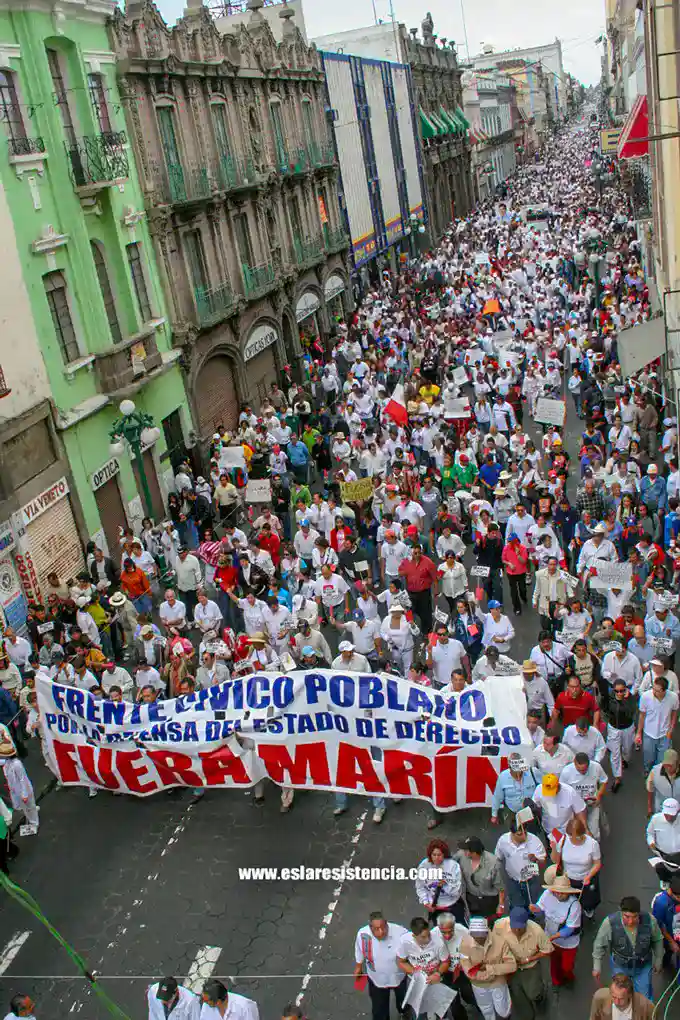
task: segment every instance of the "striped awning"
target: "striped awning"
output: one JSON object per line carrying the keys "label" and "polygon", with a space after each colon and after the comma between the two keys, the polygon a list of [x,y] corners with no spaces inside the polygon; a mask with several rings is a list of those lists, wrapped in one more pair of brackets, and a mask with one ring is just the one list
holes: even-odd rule
{"label": "striped awning", "polygon": [[647,137],[649,133],[647,94],[638,96],[627,118],[618,141],[617,154],[619,158],[633,158],[647,155],[649,151],[649,143]]}

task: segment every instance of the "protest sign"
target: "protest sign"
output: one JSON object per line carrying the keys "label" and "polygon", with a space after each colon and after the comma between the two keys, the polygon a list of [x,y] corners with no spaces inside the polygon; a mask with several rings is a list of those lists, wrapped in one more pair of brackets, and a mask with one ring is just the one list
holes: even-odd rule
{"label": "protest sign", "polygon": [[526,704],[521,675],[486,679],[448,697],[389,674],[346,674],[332,670],[294,671],[285,675],[270,673],[245,676],[175,699],[148,704],[101,701],[85,691],[38,677],[37,685],[43,743],[48,766],[63,785],[91,786],[145,796],[174,787],[247,789],[264,779],[292,788],[414,798],[427,801],[443,812],[490,804],[497,777],[512,749],[532,747],[525,722]]}
{"label": "protest sign", "polygon": [[235,447],[222,447],[219,453],[219,465],[220,469],[228,469],[236,467],[245,468],[245,457],[242,445]]}
{"label": "protest sign", "polygon": [[267,503],[271,502],[272,495],[271,490],[271,481],[268,479],[251,479],[247,482],[245,496],[247,503]]}
{"label": "protest sign", "polygon": [[447,419],[456,419],[471,417],[471,408],[467,398],[461,398],[448,401],[445,407],[444,417]]}
{"label": "protest sign", "polygon": [[465,368],[460,366],[454,370],[453,375],[453,380],[457,385],[462,386],[468,384],[468,377],[467,372]]}
{"label": "protest sign", "polygon": [[621,589],[632,588],[632,564],[628,562],[623,563],[619,562],[611,563],[603,560],[597,562],[590,568],[597,572],[590,575],[590,587],[596,590],[607,591],[613,588]]}
{"label": "protest sign", "polygon": [[534,421],[544,424],[551,424],[560,427],[564,427],[566,416],[566,402],[562,400],[558,400],[544,397],[539,397],[536,404],[536,409],[534,417]]}
{"label": "protest sign", "polygon": [[471,567],[469,571],[470,576],[477,577],[490,577],[490,567],[482,565],[476,565]]}
{"label": "protest sign", "polygon": [[485,355],[484,351],[477,347],[472,347],[466,352],[465,357],[466,364],[478,364],[484,361]]}
{"label": "protest sign", "polygon": [[350,482],[341,482],[342,503],[364,501],[371,498],[373,491],[373,480],[369,477]]}
{"label": "protest sign", "polygon": [[439,301],[427,308],[428,317],[432,320],[436,320],[440,316],[441,312],[441,307]]}
{"label": "protest sign", "polygon": [[475,265],[477,266],[490,265],[490,259],[488,253],[484,252],[480,253],[475,253]]}

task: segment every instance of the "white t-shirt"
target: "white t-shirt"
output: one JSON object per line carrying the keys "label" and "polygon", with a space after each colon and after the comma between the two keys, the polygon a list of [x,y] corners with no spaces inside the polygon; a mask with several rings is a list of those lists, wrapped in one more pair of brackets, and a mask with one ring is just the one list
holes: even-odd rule
{"label": "white t-shirt", "polygon": [[540,861],[545,861],[546,853],[544,846],[538,837],[528,831],[526,841],[517,845],[511,838],[510,833],[505,833],[499,838],[494,852],[496,857],[503,865],[509,877],[516,881],[526,881],[526,870],[534,863],[529,860],[529,855],[534,856]]}
{"label": "white t-shirt", "polygon": [[186,608],[183,602],[176,600],[172,607],[166,600],[159,606],[159,614],[162,621],[165,625],[173,625],[185,623],[186,618]]}
{"label": "white t-shirt", "polygon": [[409,934],[405,927],[388,921],[388,930],[385,939],[377,939],[371,932],[369,924],[358,930],[355,942],[355,963],[364,963],[364,971],[369,977],[372,983],[378,987],[398,987],[405,976],[396,963],[398,949],[403,938]]}
{"label": "white t-shirt", "polygon": [[607,775],[598,761],[590,760],[586,774],[581,774],[573,762],[566,766],[561,773],[560,780],[579,793],[586,803],[593,801],[600,787],[607,782]]}
{"label": "white t-shirt", "polygon": [[583,881],[596,862],[602,858],[598,842],[591,836],[586,834],[584,843],[580,845],[575,844],[566,836],[558,845],[558,849],[561,853],[564,873],[570,878],[577,881]]}
{"label": "white t-shirt", "polygon": [[678,695],[668,690],[661,701],[655,698],[652,690],[648,690],[641,695],[639,705],[640,712],[645,712],[643,731],[646,736],[656,739],[665,736],[670,726],[670,720],[672,712],[677,711],[679,704]]}
{"label": "white t-shirt", "polygon": [[469,933],[468,929],[461,924],[455,922],[453,936],[448,940],[443,935],[438,926],[434,927],[431,932],[433,939],[441,943],[448,953],[451,960],[451,968],[454,969],[460,965],[460,945],[463,937]]}
{"label": "white t-shirt", "polygon": [[322,604],[327,607],[338,607],[344,602],[345,596],[349,589],[348,585],[344,578],[337,574],[333,574],[328,578],[321,577],[313,584],[313,589],[316,596],[321,598]]}
{"label": "white t-shirt", "polygon": [[245,597],[238,600],[238,606],[243,612],[246,633],[250,636],[265,629],[264,609],[268,607],[263,601],[258,599],[252,604]]}
{"label": "white t-shirt", "polygon": [[543,796],[541,785],[537,787],[532,798],[534,802],[541,810],[541,817],[543,828],[548,835],[556,829],[563,833],[568,822],[574,815],[585,811],[586,807],[584,800],[576,790],[564,783],[560,782],[560,788],[555,796]]}
{"label": "white t-shirt", "polygon": [[381,547],[381,555],[385,565],[385,572],[387,576],[392,577],[398,576],[400,563],[409,557],[408,547],[402,542],[398,540],[392,544],[385,541]]}
{"label": "white t-shirt", "polygon": [[397,955],[408,962],[416,969],[430,974],[438,970],[440,963],[449,958],[449,952],[444,946],[443,939],[438,939],[431,936],[429,943],[424,947],[419,945],[411,933],[407,932],[402,938],[400,942]]}
{"label": "white t-shirt", "polygon": [[450,682],[452,670],[461,668],[462,658],[467,654],[461,642],[456,639],[449,638],[446,644],[438,640],[431,652],[433,664],[435,684],[441,687]]}

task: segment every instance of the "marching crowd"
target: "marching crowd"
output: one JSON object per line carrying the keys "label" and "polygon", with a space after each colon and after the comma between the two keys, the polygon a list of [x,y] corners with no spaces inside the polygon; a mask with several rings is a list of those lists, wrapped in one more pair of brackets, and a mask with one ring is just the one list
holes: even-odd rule
{"label": "marching crowd", "polygon": [[[243,408],[235,434],[217,428],[205,477],[182,464],[163,525],[145,520],[140,534],[124,533],[118,550],[87,549],[87,570],[72,580],[50,576],[45,605],[32,607],[26,637],[6,629],[0,655],[0,753],[12,807],[36,833],[40,818],[24,765],[27,738],[41,735],[34,683],[40,673],[108,699],[150,701],[185,694],[249,672],[326,666],[353,673],[386,669],[450,696],[499,673],[523,675],[532,745],[511,756],[492,797],[491,824],[500,828],[494,847],[470,837],[453,852],[444,839],[431,839],[422,865],[441,869],[441,879],[415,883],[420,910],[407,928],[374,911],[356,936],[355,978],[369,987],[373,1020],[389,1020],[391,996],[414,1014],[533,1018],[546,1000],[541,958],[547,958],[553,987],[570,986],[583,927],[600,906],[601,844],[609,829],[603,799],[620,791],[634,748],[641,747],[648,799],[647,843],[663,888],[650,905],[628,894],[597,929],[591,970],[599,982],[607,960],[613,979],[593,996],[591,1020],[645,1020],[652,1015],[652,973],[680,965],[680,783],[680,760],[672,745],[679,704],[674,659],[679,640],[680,502],[677,419],[653,364],[626,380],[617,357],[618,334],[652,315],[640,250],[626,200],[615,186],[598,195],[590,167],[598,131],[585,123],[564,133],[543,165],[519,168],[498,197],[452,225],[437,249],[384,275],[324,353],[309,352],[301,381],[275,385],[261,408]],[[256,1020],[257,1006],[211,979],[201,999],[168,976],[148,991],[149,1018]],[[261,510],[245,513],[247,479],[269,479],[270,497]],[[2,804],[0,866],[5,872],[18,847],[9,834],[12,812]],[[533,645],[520,650],[514,622],[525,613],[535,622]],[[577,443],[566,449],[566,401],[579,422]],[[601,253],[604,270],[593,280],[586,270],[591,253]],[[388,802],[376,797],[372,821],[382,823]],[[281,812],[293,809],[293,790],[282,789]],[[335,815],[347,810],[347,796],[336,795]],[[444,818],[433,810],[427,828],[436,829]],[[291,1004],[283,1014],[292,1020],[303,1012]]]}

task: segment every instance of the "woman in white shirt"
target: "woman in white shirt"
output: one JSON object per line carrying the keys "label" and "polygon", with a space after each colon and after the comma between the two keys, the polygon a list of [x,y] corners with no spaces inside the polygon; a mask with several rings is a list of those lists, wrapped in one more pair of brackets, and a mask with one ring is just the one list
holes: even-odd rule
{"label": "woman in white shirt", "polygon": [[582,890],[580,900],[583,911],[588,918],[592,917],[595,909],[601,902],[599,883],[599,874],[601,867],[601,853],[599,843],[588,833],[582,819],[574,818],[566,825],[566,835],[555,846],[552,852],[553,861],[563,873],[567,875],[573,887]]}
{"label": "woman in white shirt", "polygon": [[440,592],[445,596],[452,614],[455,613],[457,599],[467,591],[468,585],[467,573],[463,564],[457,561],[455,552],[450,548],[447,552],[445,561],[439,564],[438,571]]}
{"label": "woman in white shirt", "polygon": [[515,634],[514,628],[508,617],[502,613],[500,602],[491,599],[488,603],[488,612],[483,618],[483,626],[482,643],[485,649],[493,644],[500,653],[508,653]]}
{"label": "woman in white shirt", "polygon": [[579,891],[566,875],[551,877],[555,870],[554,866],[545,871],[545,890],[536,904],[530,904],[531,913],[543,914],[545,921],[545,932],[550,938],[553,945],[553,952],[550,957],[550,972],[553,986],[558,987],[573,981],[575,960],[580,940],[582,912],[578,897]]}
{"label": "woman in white shirt", "polygon": [[391,655],[393,662],[402,676],[406,677],[412,665],[414,649],[414,632],[418,634],[418,628],[407,620],[402,606],[392,603],[388,616],[384,619],[380,629],[380,636],[387,646]]}
{"label": "woman in white shirt", "polygon": [[[463,896],[463,881],[460,867],[451,854],[448,844],[443,839],[433,838],[428,844],[425,856],[418,865],[418,876],[415,881],[416,892],[419,902],[426,908],[430,922],[434,922],[439,915],[446,912],[452,914],[458,923],[463,923],[465,916],[465,906]],[[441,869],[442,879],[430,878],[427,873],[429,869]]]}

